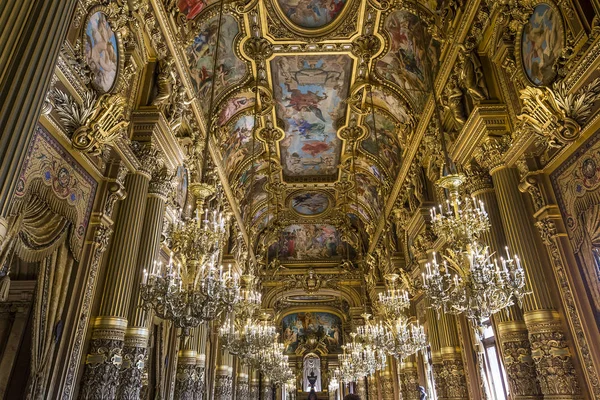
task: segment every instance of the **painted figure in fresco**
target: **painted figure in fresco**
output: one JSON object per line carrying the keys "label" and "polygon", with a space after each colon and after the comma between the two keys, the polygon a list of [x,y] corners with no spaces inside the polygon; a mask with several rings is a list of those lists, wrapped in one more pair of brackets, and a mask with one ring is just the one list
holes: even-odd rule
{"label": "painted figure in fresco", "polygon": [[345,0],[281,0],[279,3],[286,16],[293,22],[298,25],[305,28],[317,28],[325,25],[334,20],[341,12],[345,4]]}
{"label": "painted figure in fresco", "polygon": [[104,91],[110,90],[113,85],[116,78],[118,63],[117,51],[118,52],[115,34],[112,30],[105,16],[102,12],[96,12],[90,18],[86,28],[85,45],[85,51],[87,63],[92,73],[95,85]]}
{"label": "painted figure in fresco", "polygon": [[285,107],[290,107],[299,112],[302,111],[310,111],[316,115],[321,120],[325,122],[322,111],[318,106],[321,101],[327,99],[327,94],[324,92],[320,95],[311,91],[303,94],[300,89],[291,88],[289,84],[285,83],[288,92],[290,92],[290,97],[284,98],[289,103]]}
{"label": "painted figure in fresco", "polygon": [[563,40],[561,31],[559,31],[558,21],[552,8],[544,4],[540,4],[535,8],[534,12],[529,21],[523,28],[522,43],[522,55],[524,67],[529,78],[537,85],[547,85],[552,82],[555,76],[554,65],[561,53]]}
{"label": "painted figure in fresco", "polygon": [[190,20],[194,19],[202,10],[206,7],[207,3],[205,0],[178,0],[178,8],[181,13],[185,14],[187,19]]}

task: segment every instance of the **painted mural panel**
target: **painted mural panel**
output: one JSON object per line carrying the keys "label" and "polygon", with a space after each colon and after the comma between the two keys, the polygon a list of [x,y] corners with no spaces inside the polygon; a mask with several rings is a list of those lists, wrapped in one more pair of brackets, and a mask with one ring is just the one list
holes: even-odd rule
{"label": "painted mural panel", "polygon": [[277,0],[280,7],[288,19],[297,25],[303,28],[319,28],[324,26],[335,20],[337,16],[341,13],[346,3],[346,0]]}
{"label": "painted mural panel", "polygon": [[432,70],[435,75],[439,56],[439,43],[433,39],[427,31],[424,23],[414,14],[401,10],[392,13],[386,18],[385,27],[390,36],[390,45],[388,53],[376,63],[376,69],[379,75],[395,83],[402,89],[406,90],[418,104],[422,104],[429,91]]}
{"label": "painted mural panel", "polygon": [[186,51],[189,65],[191,79],[198,97],[207,100],[201,102],[206,112],[209,102],[212,82],[215,81],[215,94],[216,98],[222,89],[242,79],[246,71],[245,64],[236,56],[236,52],[232,50],[235,39],[239,32],[239,26],[236,20],[230,15],[223,15],[221,34],[218,49],[218,62],[215,74],[213,72],[214,54],[216,46],[216,40],[218,28],[218,16],[209,19],[201,26],[200,31]]}
{"label": "painted mural panel", "polygon": [[352,65],[351,59],[346,55],[327,55],[325,56],[285,56],[275,58],[271,63],[273,79],[274,94],[277,104],[276,110],[278,117],[285,122],[285,137],[279,143],[284,176],[289,177],[324,176],[336,176],[342,142],[337,137],[336,121],[345,116],[346,109],[344,101],[347,97]]}
{"label": "painted mural panel", "polygon": [[85,170],[56,140],[46,129],[38,125],[35,130],[25,157],[14,194],[15,203],[26,200],[28,194],[34,193],[51,206],[55,203],[62,203],[58,207],[71,209],[75,217],[74,232],[70,240],[70,245],[75,258],[79,259],[84,244],[86,231],[88,227],[97,188],[97,183]]}
{"label": "painted mural panel", "polygon": [[329,197],[325,194],[321,192],[307,191],[308,192],[303,192],[296,195],[290,200],[290,204],[293,209],[300,214],[310,216],[318,215],[324,212],[329,207]]}
{"label": "painted mural panel", "polygon": [[252,147],[252,133],[254,125],[254,120],[253,116],[242,116],[234,123],[232,123],[230,133],[226,136],[221,144],[221,151],[225,167],[229,174],[237,170],[241,163],[251,155],[254,150],[254,154],[258,153],[261,149],[260,141],[254,140],[254,149]]}
{"label": "painted mural panel", "polygon": [[564,34],[562,24],[559,13],[547,4],[540,4],[535,9],[527,24],[523,28],[521,48],[523,65],[527,76],[535,85],[550,85],[556,77],[554,66],[562,52],[564,41]]}
{"label": "painted mural panel", "polygon": [[343,339],[343,329],[341,318],[334,314],[323,312],[300,312],[287,315],[282,319],[283,341],[285,348],[285,353],[290,354],[298,352],[301,353],[309,340],[322,344],[327,350],[330,353],[340,352]]}
{"label": "painted mural panel", "polygon": [[177,5],[179,11],[185,15],[188,20],[192,20],[203,10],[209,5],[215,3],[217,0],[178,0]]}
{"label": "painted mural panel", "polygon": [[297,224],[287,226],[282,232],[279,242],[271,246],[269,250],[269,258],[279,257],[281,261],[333,260],[340,259],[347,254],[348,249],[336,228],[327,224]]}
{"label": "painted mural panel", "polygon": [[186,203],[188,190],[188,172],[186,168],[182,166],[179,166],[176,171],[176,175],[175,179],[177,186],[174,195],[174,200],[177,205],[183,209]]}
{"label": "painted mural panel", "polygon": [[234,115],[243,110],[253,107],[255,103],[255,99],[253,94],[249,93],[242,93],[234,96],[228,99],[222,109],[217,120],[219,125],[226,124]]}
{"label": "painted mural panel", "polygon": [[584,144],[551,175],[551,179],[557,199],[578,264],[578,269],[571,270],[572,273],[581,275],[596,318],[596,323],[600,328],[600,133],[596,133]]}
{"label": "painted mural panel", "polygon": [[358,197],[359,201],[368,207],[373,215],[378,216],[380,211],[384,207],[378,192],[379,183],[366,173],[358,171],[356,175]]}
{"label": "painted mural panel", "polygon": [[[375,106],[386,110],[397,119],[400,123],[407,124],[410,122],[411,118],[405,104],[402,102],[395,96],[391,94],[380,91],[373,91],[373,102]],[[371,96],[367,93],[367,103],[370,105]]]}
{"label": "painted mural panel", "polygon": [[377,128],[377,135],[375,133],[372,114],[369,114],[365,120],[365,122],[369,129],[369,136],[361,142],[362,148],[372,155],[378,158],[381,164],[388,172],[391,176],[395,177],[400,169],[401,163],[401,150],[396,138],[396,126],[393,120],[384,115],[378,114],[375,115],[375,124]]}
{"label": "painted mural panel", "polygon": [[92,82],[96,88],[104,92],[110,91],[113,87],[117,77],[119,57],[117,39],[115,33],[110,26],[104,13],[99,11],[91,15],[88,20],[85,30],[85,47],[84,51],[87,63],[93,78]]}

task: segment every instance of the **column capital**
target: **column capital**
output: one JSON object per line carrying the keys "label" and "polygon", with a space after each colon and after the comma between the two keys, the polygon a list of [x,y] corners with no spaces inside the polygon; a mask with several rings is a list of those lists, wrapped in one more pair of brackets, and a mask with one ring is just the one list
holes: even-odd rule
{"label": "column capital", "polygon": [[138,172],[146,176],[150,179],[153,173],[164,165],[164,163],[161,157],[160,152],[156,146],[151,143],[145,143],[134,141],[131,144],[131,148],[139,162]]}
{"label": "column capital", "polygon": [[160,198],[165,202],[173,189],[173,174],[168,171],[165,167],[158,169],[153,171],[149,186],[148,194],[152,196],[156,196]]}
{"label": "column capital", "polygon": [[484,139],[480,146],[475,149],[474,154],[475,159],[479,165],[490,171],[490,174],[493,174],[494,170],[504,165],[504,156],[510,147],[511,139],[509,135],[504,135],[502,136],[489,136]]}
{"label": "column capital", "polygon": [[470,163],[465,166],[465,172],[468,179],[466,181],[466,187],[470,194],[475,196],[476,195],[483,192],[493,190],[493,185],[492,181],[491,176],[488,169],[482,166],[478,163]]}

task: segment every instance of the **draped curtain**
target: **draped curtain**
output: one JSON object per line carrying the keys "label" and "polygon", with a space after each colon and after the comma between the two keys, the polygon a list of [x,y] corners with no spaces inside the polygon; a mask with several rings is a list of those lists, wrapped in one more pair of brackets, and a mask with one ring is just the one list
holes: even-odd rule
{"label": "draped curtain", "polygon": [[33,310],[31,365],[31,373],[29,378],[27,394],[27,399],[45,399],[48,376],[53,360],[54,352],[62,331],[62,317],[69,287],[69,283],[75,260],[67,239],[71,234],[73,223],[70,219],[53,212],[49,205],[37,196],[30,196],[27,202],[13,220],[12,233],[0,259],[5,261],[15,256],[29,263],[35,262],[39,263]]}

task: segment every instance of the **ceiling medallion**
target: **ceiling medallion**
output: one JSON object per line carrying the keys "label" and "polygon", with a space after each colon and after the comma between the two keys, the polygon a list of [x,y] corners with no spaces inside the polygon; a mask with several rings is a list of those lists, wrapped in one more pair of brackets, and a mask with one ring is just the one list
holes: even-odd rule
{"label": "ceiling medallion", "polygon": [[331,198],[326,192],[318,191],[299,191],[301,192],[296,192],[290,196],[288,202],[290,209],[301,216],[308,217],[313,217],[320,216],[326,212],[329,208],[331,203]]}

